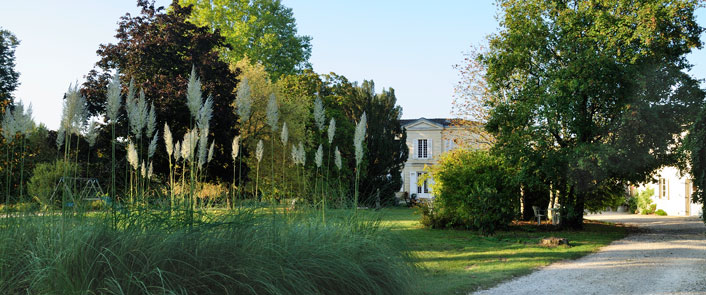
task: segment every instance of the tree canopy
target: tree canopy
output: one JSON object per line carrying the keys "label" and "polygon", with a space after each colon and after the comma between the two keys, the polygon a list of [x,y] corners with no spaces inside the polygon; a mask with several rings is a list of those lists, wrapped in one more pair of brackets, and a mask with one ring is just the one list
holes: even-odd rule
{"label": "tree canopy", "polygon": [[19,45],[19,41],[15,35],[9,31],[0,28],[0,107],[4,108],[8,103],[12,103],[13,97],[12,93],[19,85],[18,79],[20,74],[15,69],[15,48]]}
{"label": "tree canopy", "polygon": [[229,46],[222,49],[222,53],[226,61],[232,64],[247,56],[252,62],[262,64],[273,80],[277,80],[282,74],[293,74],[303,68],[309,67],[308,61],[311,54],[311,37],[298,35],[297,31],[296,22],[291,9],[286,7],[278,0],[178,0],[183,5],[193,5],[194,11],[189,20],[200,26],[207,26],[219,31]]}
{"label": "tree canopy", "polygon": [[617,0],[583,1],[500,0],[500,32],[491,36],[488,52],[478,57],[487,70],[486,77],[489,86],[491,111],[487,127],[496,137],[496,149],[516,163],[534,161],[542,175],[558,192],[566,226],[581,227],[583,213],[587,199],[601,197],[600,189],[625,181],[636,182],[648,180],[655,169],[674,162],[678,156],[676,151],[682,140],[679,135],[693,119],[704,97],[697,81],[684,72],[690,67],[685,57],[692,49],[701,46],[700,35],[703,30],[695,21],[694,11],[698,3],[694,0],[664,1],[633,1]]}
{"label": "tree canopy", "polygon": [[[104,113],[106,102],[106,85],[115,71],[119,71],[124,95],[130,80],[134,79],[136,90],[142,89],[149,103],[153,103],[156,111],[158,127],[168,123],[177,140],[190,128],[190,116],[186,101],[187,86],[192,66],[201,80],[204,97],[211,95],[213,99],[213,117],[211,124],[210,133],[216,141],[213,162],[209,167],[213,174],[228,180],[232,173],[230,155],[223,147],[230,146],[230,141],[239,130],[236,125],[236,116],[229,107],[235,96],[238,70],[230,71],[229,66],[218,58],[218,48],[226,46],[224,37],[206,27],[200,27],[187,21],[191,13],[191,7],[183,7],[175,2],[168,13],[161,7],[156,7],[150,1],[140,0],[137,5],[143,8],[139,16],[126,15],[121,17],[117,31],[117,44],[102,44],[97,52],[100,58],[94,69],[89,72],[81,90],[88,103],[88,109],[92,116]],[[125,134],[127,117],[122,114],[118,124],[119,134]],[[162,158],[156,167],[166,167],[166,158]],[[159,144],[159,149],[163,150],[165,145]]]}

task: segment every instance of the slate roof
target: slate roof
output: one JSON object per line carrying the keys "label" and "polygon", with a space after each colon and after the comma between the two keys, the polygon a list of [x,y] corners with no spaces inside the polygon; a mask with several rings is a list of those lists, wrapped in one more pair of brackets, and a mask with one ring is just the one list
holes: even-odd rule
{"label": "slate roof", "polygon": [[452,119],[446,118],[425,118],[421,117],[423,118],[413,119],[401,119],[400,121],[402,126],[405,126],[413,123],[419,120],[424,119],[443,126],[447,127],[452,125]]}

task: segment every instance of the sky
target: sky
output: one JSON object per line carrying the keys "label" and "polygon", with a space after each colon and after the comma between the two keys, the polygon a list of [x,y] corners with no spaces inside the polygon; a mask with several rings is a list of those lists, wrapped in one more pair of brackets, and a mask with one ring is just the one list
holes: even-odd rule
{"label": "sky", "polygon": [[[460,79],[453,65],[463,63],[464,54],[473,45],[484,44],[487,36],[497,31],[496,10],[492,0],[446,0],[430,5],[430,1],[402,0],[377,1],[371,0],[345,1],[317,0],[283,0],[284,5],[293,9],[300,35],[312,36],[312,54],[310,61],[316,73],[335,72],[353,81],[374,80],[378,92],[383,88],[394,88],[399,105],[403,107],[403,118],[425,118],[450,117],[453,89]],[[16,49],[16,69],[20,74],[20,85],[14,94],[16,98],[33,104],[35,121],[44,123],[51,129],[58,128],[61,112],[61,98],[71,83],[80,83],[98,60],[96,52],[100,44],[113,43],[119,17],[126,13],[137,14],[136,1],[128,0],[35,0],[31,1],[5,1],[0,12],[0,27],[14,33],[22,42]],[[698,79],[706,79],[706,48],[687,56],[694,67],[690,73]],[[706,27],[706,7],[697,10],[697,22]],[[157,0],[156,4],[167,6],[171,0]]]}

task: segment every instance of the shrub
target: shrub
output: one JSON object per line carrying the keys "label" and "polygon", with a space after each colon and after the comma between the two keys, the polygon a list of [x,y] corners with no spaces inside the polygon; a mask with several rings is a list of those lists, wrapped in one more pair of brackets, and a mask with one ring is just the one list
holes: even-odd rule
{"label": "shrub", "polygon": [[[55,160],[57,161],[37,164],[33,171],[33,174],[28,183],[28,191],[31,197],[39,202],[43,205],[49,205],[49,201],[59,181],[64,175],[65,164],[63,160]],[[80,175],[80,170],[75,163],[70,163],[68,169],[70,175],[74,175],[78,168]],[[60,198],[55,198],[53,201],[60,202]]]}
{"label": "shrub", "polygon": [[656,206],[655,204],[652,204],[652,200],[651,197],[654,193],[654,190],[652,188],[648,188],[638,193],[637,198],[637,206],[641,214],[652,214],[655,212]]}
{"label": "shrub", "polygon": [[430,170],[435,182],[432,187],[432,191],[436,198],[433,203],[421,206],[422,224],[435,228],[459,227],[476,230],[486,234],[492,233],[497,229],[507,226],[515,216],[519,193],[519,189],[513,178],[514,173],[505,165],[502,159],[492,155],[487,151],[457,149],[441,156],[439,162]]}
{"label": "shrub", "polygon": [[661,216],[666,216],[668,215],[664,210],[660,209],[658,210],[656,210],[655,214]]}
{"label": "shrub", "polygon": [[627,211],[631,213],[636,213],[637,211],[638,206],[637,202],[637,198],[636,196],[632,196],[628,198],[627,199],[627,207],[628,207]]}

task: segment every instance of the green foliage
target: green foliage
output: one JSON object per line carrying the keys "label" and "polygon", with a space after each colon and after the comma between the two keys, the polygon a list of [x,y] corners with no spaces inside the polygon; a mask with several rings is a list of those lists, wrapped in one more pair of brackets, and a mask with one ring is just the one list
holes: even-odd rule
{"label": "green foliage", "polygon": [[[50,205],[49,201],[59,181],[64,175],[66,165],[63,160],[56,160],[53,162],[48,162],[37,164],[32,173],[32,177],[30,178],[27,186],[30,197],[45,205]],[[69,168],[68,166],[69,175],[74,175],[79,167],[73,162],[69,162]],[[61,202],[61,190],[59,190],[54,200],[55,203],[60,204]]]}
{"label": "green foliage", "polygon": [[422,224],[435,228],[460,227],[477,230],[483,233],[491,234],[498,229],[506,227],[512,220],[518,211],[519,197],[519,188],[513,179],[514,171],[504,164],[501,158],[491,155],[488,151],[457,149],[442,155],[437,164],[430,169],[436,183],[432,186],[433,193],[436,197],[432,204],[422,206]]}
{"label": "green foliage", "polygon": [[658,210],[657,211],[656,209],[655,214],[661,216],[666,216],[668,215],[664,210],[660,209]]}
{"label": "green foliage", "polygon": [[[121,18],[118,24],[117,42],[100,45],[98,52],[100,60],[96,63],[96,67],[86,75],[86,81],[82,86],[81,92],[86,98],[90,115],[99,116],[105,113],[106,108],[107,86],[115,71],[119,70],[123,96],[127,93],[129,82],[134,79],[135,91],[144,90],[147,105],[154,105],[157,121],[153,126],[162,126],[167,122],[175,138],[181,138],[191,126],[189,109],[185,103],[190,74],[193,68],[200,79],[203,98],[213,97],[213,117],[210,121],[209,138],[215,138],[215,147],[230,146],[230,141],[238,132],[237,118],[230,107],[234,97],[238,81],[237,70],[231,71],[228,64],[219,59],[218,48],[225,45],[224,37],[206,27],[200,27],[187,21],[191,14],[191,9],[173,3],[168,13],[164,10],[156,7],[149,1],[139,0],[138,5],[141,9],[140,15],[126,15]],[[233,171],[230,153],[223,148],[216,148],[206,176],[210,179],[231,180]],[[166,173],[169,166],[164,146],[159,143],[154,160],[155,173]],[[116,124],[116,136],[121,136],[127,133],[128,121],[123,109]],[[110,140],[105,140],[102,147],[100,138],[96,149],[109,148]],[[120,153],[116,154],[117,160],[122,157],[123,148],[115,147]],[[105,158],[103,163],[107,166],[109,158]],[[143,145],[150,143],[148,138]]]}
{"label": "green foliage", "polygon": [[257,222],[262,216],[254,215],[251,211],[245,210],[228,216],[206,218],[200,225],[189,228],[184,226],[164,227],[170,221],[142,215],[136,220],[120,220],[121,229],[106,227],[102,219],[87,219],[57,218],[44,216],[4,220],[0,237],[0,294],[43,294],[59,292],[65,294],[333,294],[407,294],[412,291],[407,281],[412,275],[411,266],[399,251],[398,244],[374,222],[355,219],[346,214],[331,217],[325,226],[312,215],[291,216],[291,222],[265,223]]}
{"label": "green foliage", "polygon": [[180,5],[193,5],[193,13],[188,20],[200,26],[209,26],[214,30],[219,30],[228,47],[220,47],[227,62],[233,64],[247,56],[254,63],[258,63],[264,65],[271,78],[276,81],[281,75],[293,74],[303,68],[310,67],[308,60],[311,54],[311,37],[297,35],[296,22],[291,8],[287,8],[278,0],[186,0],[179,0]]}
{"label": "green foliage", "polygon": [[691,0],[641,2],[639,6],[630,0],[584,1],[501,0],[497,3],[500,8],[500,31],[490,37],[489,50],[479,58],[486,71],[485,79],[488,83],[490,115],[486,128],[496,136],[496,149],[519,166],[536,165],[538,172],[559,191],[559,203],[572,212],[565,214],[564,224],[579,229],[587,200],[595,197],[604,186],[613,186],[625,181],[638,182],[646,181],[655,169],[675,162],[678,154],[670,152],[682,143],[678,136],[693,119],[704,97],[698,81],[686,73],[690,66],[684,57],[694,48],[701,46],[700,36],[703,28],[697,24],[694,13],[699,1]]}
{"label": "green foliage", "polygon": [[13,97],[12,92],[16,89],[19,84],[18,80],[19,74],[15,69],[15,48],[19,45],[19,41],[15,35],[9,31],[0,28],[0,108],[4,109],[4,108],[8,103],[12,103]]}
{"label": "green foliage", "polygon": [[[321,143],[325,151],[338,147],[341,154],[342,169],[338,170],[334,165],[326,165],[333,177],[340,177],[343,187],[354,192],[356,165],[353,141],[356,125],[365,111],[368,123],[365,140],[363,144],[364,155],[360,168],[360,202],[365,205],[373,205],[378,194],[383,205],[392,205],[394,201],[394,194],[402,185],[401,170],[408,157],[409,150],[406,144],[406,133],[402,128],[399,120],[402,110],[396,103],[396,97],[393,89],[385,89],[380,93],[375,93],[374,81],[364,81],[360,85],[334,73],[321,76],[308,70],[301,74],[284,77],[278,81],[277,85],[284,97],[291,96],[307,99],[298,103],[307,107],[309,112],[304,123],[306,124],[307,150],[314,151]],[[318,133],[313,114],[314,102],[318,94],[321,98],[325,111],[324,123],[333,118],[336,122],[336,133],[331,144],[325,137],[325,129]],[[313,170],[315,165],[307,167]]]}
{"label": "green foliage", "polygon": [[652,199],[650,198],[654,195],[654,191],[651,187],[638,193],[636,197],[637,201],[637,207],[641,214],[653,214],[656,208],[656,204],[652,204]]}
{"label": "green foliage", "polygon": [[[701,109],[699,115],[689,130],[686,140],[686,144],[685,146],[689,156],[688,160],[690,168],[690,174],[692,175],[694,188],[693,195],[693,201],[702,203],[703,211],[706,211],[706,103],[701,106]],[[706,222],[706,217],[704,219]]]}
{"label": "green foliage", "polygon": [[627,211],[630,213],[636,213],[638,208],[638,200],[636,196],[630,196],[627,200]]}

